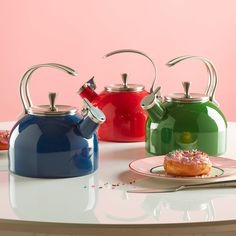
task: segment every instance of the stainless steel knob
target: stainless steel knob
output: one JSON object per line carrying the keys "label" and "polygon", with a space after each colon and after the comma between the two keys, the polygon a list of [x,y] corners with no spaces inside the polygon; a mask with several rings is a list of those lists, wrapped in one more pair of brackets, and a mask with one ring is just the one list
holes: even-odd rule
{"label": "stainless steel knob", "polygon": [[127,78],[128,75],[125,73],[124,73],[120,76],[122,76],[122,79],[124,88],[127,88],[128,87]]}
{"label": "stainless steel knob", "polygon": [[189,81],[183,81],[182,84],[184,89],[185,97],[186,98],[190,98],[189,90],[191,85],[191,82]]}
{"label": "stainless steel knob", "polygon": [[49,93],[49,97],[50,109],[49,107],[50,111],[57,111],[57,107],[55,106],[55,102],[57,94],[58,93],[52,92]]}

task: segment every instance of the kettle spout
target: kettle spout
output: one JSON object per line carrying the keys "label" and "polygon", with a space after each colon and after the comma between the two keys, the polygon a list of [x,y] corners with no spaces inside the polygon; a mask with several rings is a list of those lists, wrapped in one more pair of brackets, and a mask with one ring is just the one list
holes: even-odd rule
{"label": "kettle spout", "polygon": [[153,122],[159,122],[163,117],[165,113],[165,111],[159,102],[158,102],[156,97],[159,93],[160,87],[158,87],[154,92],[147,96],[143,98],[140,104],[143,109],[147,112],[150,118]]}
{"label": "kettle spout", "polygon": [[88,81],[78,90],[78,94],[83,98],[85,98],[91,102],[99,95],[95,92],[96,86],[96,85],[94,81],[94,76]]}
{"label": "kettle spout", "polygon": [[83,119],[79,124],[79,129],[80,133],[83,137],[88,139],[92,137],[92,136],[96,131],[100,124],[102,124],[106,119],[105,115],[104,114],[100,109],[96,108],[85,98],[84,97],[85,106],[82,111]]}

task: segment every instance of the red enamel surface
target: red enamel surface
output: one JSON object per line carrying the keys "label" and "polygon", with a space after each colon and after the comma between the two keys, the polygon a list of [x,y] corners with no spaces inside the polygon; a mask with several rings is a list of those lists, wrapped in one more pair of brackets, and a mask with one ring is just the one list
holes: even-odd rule
{"label": "red enamel surface", "polygon": [[149,94],[145,91],[137,92],[112,92],[104,91],[96,97],[96,98],[91,102],[102,110],[106,116],[106,121],[99,127],[98,132],[98,136],[100,140],[108,141],[123,142],[135,142],[144,141],[145,137],[145,127],[147,115],[145,111],[141,108],[140,103],[143,98]]}
{"label": "red enamel surface", "polygon": [[86,89],[85,87],[81,93],[80,91],[80,95],[82,98],[86,98],[91,102],[97,97],[97,93],[95,91],[88,87],[86,87]]}

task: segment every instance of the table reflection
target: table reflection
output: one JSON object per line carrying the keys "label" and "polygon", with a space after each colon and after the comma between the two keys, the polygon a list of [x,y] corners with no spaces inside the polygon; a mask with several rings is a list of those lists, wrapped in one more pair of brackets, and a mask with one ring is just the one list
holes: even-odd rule
{"label": "table reflection", "polygon": [[97,221],[93,213],[93,209],[95,208],[98,196],[98,192],[96,188],[90,187],[97,185],[98,179],[97,172],[87,176],[73,178],[57,179],[40,179],[23,177],[12,174],[9,174],[10,190],[10,203],[12,208],[17,216],[18,217],[23,220],[28,220],[58,222],[86,222]]}
{"label": "table reflection", "polygon": [[[183,192],[171,193],[153,194],[149,194],[144,201],[143,206],[147,211],[152,212],[153,216],[159,221],[164,221],[168,215],[170,223],[175,221],[177,219],[181,219],[182,222],[199,222],[213,221],[215,220],[215,216],[214,199],[227,197],[228,193],[226,192],[221,194],[217,189],[207,189],[198,191],[194,190],[188,190]],[[171,220],[171,216],[173,216]],[[233,193],[236,194],[236,192]]]}

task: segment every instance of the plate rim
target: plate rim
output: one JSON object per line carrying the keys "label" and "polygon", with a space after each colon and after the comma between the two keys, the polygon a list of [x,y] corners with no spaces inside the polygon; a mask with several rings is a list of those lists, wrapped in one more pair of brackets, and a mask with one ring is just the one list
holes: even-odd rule
{"label": "plate rim", "polygon": [[[153,174],[150,171],[150,168],[149,171],[150,173],[145,173],[137,170],[132,167],[132,165],[136,162],[144,160],[150,158],[160,157],[162,158],[166,155],[163,155],[159,156],[154,156],[141,158],[134,160],[129,163],[129,166],[130,170],[137,174],[148,177],[156,178],[157,179],[170,180],[189,181],[196,181],[213,180],[234,175],[236,174],[236,168],[225,168],[219,167],[214,165],[214,167],[223,171],[223,174],[219,176],[207,176],[202,178],[200,177],[189,177],[171,176],[161,176]],[[235,169],[235,173],[230,174],[229,172],[227,175],[227,169]],[[227,157],[218,157],[216,158],[221,158],[226,159],[226,158]],[[214,156],[208,156],[211,158],[213,157],[214,159]],[[230,159],[231,158],[227,158],[228,159]],[[234,160],[235,161],[236,163],[236,160]],[[233,160],[232,158],[231,160]],[[159,165],[155,165],[157,166]],[[154,167],[151,168],[154,168],[155,166]]]}

